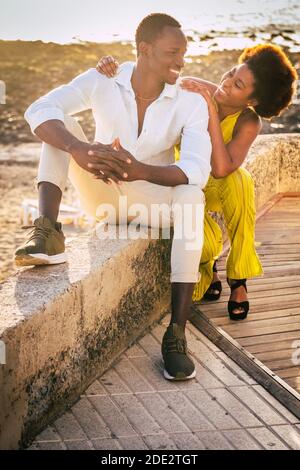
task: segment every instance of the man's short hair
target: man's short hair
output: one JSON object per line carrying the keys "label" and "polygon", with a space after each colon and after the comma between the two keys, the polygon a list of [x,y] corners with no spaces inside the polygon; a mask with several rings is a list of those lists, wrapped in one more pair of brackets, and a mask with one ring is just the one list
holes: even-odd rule
{"label": "man's short hair", "polygon": [[170,16],[166,14],[160,13],[152,13],[147,16],[141,21],[136,30],[135,38],[137,50],[140,42],[144,41],[148,43],[153,43],[162,32],[165,26],[170,26],[174,27],[181,28],[181,24],[177,20]]}

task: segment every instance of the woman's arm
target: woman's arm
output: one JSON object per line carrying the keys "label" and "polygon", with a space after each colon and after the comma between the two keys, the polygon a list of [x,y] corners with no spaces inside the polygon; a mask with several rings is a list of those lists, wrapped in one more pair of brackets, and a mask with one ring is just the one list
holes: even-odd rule
{"label": "woman's arm", "polygon": [[183,88],[190,91],[201,94],[206,100],[208,106],[209,116],[209,124],[208,128],[212,143],[211,168],[211,173],[213,177],[218,178],[226,177],[240,167],[246,158],[248,151],[253,142],[261,130],[261,121],[259,117],[253,113],[249,113],[249,115],[243,119],[239,118],[240,121],[233,139],[226,145],[224,143],[219,117],[216,106],[208,89],[197,81],[192,80],[183,84]]}
{"label": "woman's arm", "polygon": [[205,80],[195,77],[191,77],[190,76],[186,77],[182,77],[181,84],[182,82],[183,87],[191,81],[196,83],[207,88],[211,94],[212,95],[213,95],[218,87],[215,83]]}
{"label": "woman's arm", "polygon": [[231,141],[226,146],[224,143],[223,137],[218,114],[215,107],[210,110],[209,132],[212,142],[212,148],[211,165],[212,169],[211,173],[214,178],[222,178],[227,176],[232,173],[240,167],[244,161],[251,146],[261,129],[261,122],[259,117],[254,114],[246,120],[243,120]]}
{"label": "woman's arm", "polygon": [[119,65],[119,63],[111,56],[105,56],[101,58],[97,64],[96,68],[98,72],[110,78],[114,77],[116,75]]}

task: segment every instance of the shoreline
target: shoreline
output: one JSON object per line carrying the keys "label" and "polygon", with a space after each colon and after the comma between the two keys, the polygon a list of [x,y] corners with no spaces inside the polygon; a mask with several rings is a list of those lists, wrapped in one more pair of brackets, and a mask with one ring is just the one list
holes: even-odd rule
{"label": "shoreline", "polygon": [[[273,23],[263,24],[251,27],[239,26],[237,23],[233,26],[212,29],[207,26],[201,31],[194,28],[182,28],[190,43],[198,43],[200,50],[202,46],[206,47],[205,42],[212,40],[216,41],[220,38],[226,38],[249,39],[253,41],[266,42],[272,42],[276,44],[282,45],[292,52],[300,52],[300,24],[296,22],[285,23],[277,22]],[[41,42],[46,45],[51,44],[64,46],[81,45],[85,46],[98,44],[107,45],[118,43],[124,45],[130,45],[134,47],[134,39],[127,37],[122,37],[116,32],[108,36],[100,38],[97,41],[77,36],[70,37],[70,40],[62,42],[58,41],[38,39],[20,39],[22,38],[8,39],[0,38],[0,42],[29,42],[27,43]],[[213,49],[213,44],[209,44],[209,52],[216,51],[229,51],[235,49],[231,47],[221,47],[218,49]],[[241,46],[236,49],[241,49]]]}

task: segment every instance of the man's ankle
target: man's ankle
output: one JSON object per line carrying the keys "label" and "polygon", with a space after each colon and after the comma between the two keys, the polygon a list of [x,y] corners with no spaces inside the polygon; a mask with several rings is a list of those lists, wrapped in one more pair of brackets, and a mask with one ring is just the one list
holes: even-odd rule
{"label": "man's ankle", "polygon": [[51,223],[53,226],[54,228],[57,221],[57,218],[55,216],[45,213],[39,213],[39,217],[44,217],[48,219]]}
{"label": "man's ankle", "polygon": [[178,321],[175,319],[171,319],[169,324],[168,327],[169,327],[173,324],[175,324],[182,328],[184,332],[185,330],[186,322],[183,322],[179,320]]}

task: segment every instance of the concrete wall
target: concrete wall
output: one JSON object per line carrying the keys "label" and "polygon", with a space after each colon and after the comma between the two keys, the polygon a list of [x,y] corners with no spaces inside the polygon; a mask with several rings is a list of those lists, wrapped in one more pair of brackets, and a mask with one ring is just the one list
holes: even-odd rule
{"label": "concrete wall", "polygon": [[259,136],[249,152],[245,165],[252,175],[255,183],[256,197],[256,205],[257,209],[262,207],[271,197],[280,192],[300,192],[300,134],[273,134],[268,135]]}
{"label": "concrete wall", "polygon": [[[68,264],[49,267],[25,268],[0,286],[0,338],[6,346],[6,364],[0,364],[0,449],[11,449],[23,446],[48,423],[72,404],[95,378],[110,366],[113,360],[134,340],[163,315],[169,306],[170,298],[169,274],[170,270],[170,240],[100,240],[94,235],[83,235],[68,246]],[[246,165],[253,175],[256,187],[257,208],[261,206],[279,191],[300,191],[299,163],[300,159],[300,135],[282,135],[260,136],[250,152]]]}
{"label": "concrete wall", "polygon": [[3,284],[0,293],[1,312],[0,323],[0,337],[6,346],[6,365],[0,365],[0,447],[6,449],[20,446],[33,436],[55,416],[76,400],[91,382],[108,367],[117,356],[152,323],[160,318],[169,306],[170,241],[131,240],[101,241],[95,236],[81,236],[68,247],[68,264],[50,267],[26,268]]}

